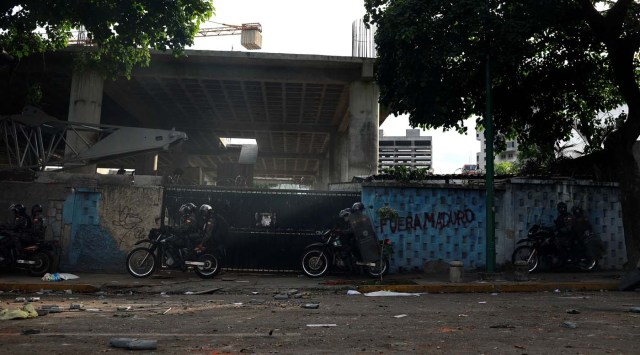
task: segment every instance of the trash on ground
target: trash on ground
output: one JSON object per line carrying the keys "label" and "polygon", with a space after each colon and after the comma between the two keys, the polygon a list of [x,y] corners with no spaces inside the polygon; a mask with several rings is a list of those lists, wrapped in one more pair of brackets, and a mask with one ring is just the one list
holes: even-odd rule
{"label": "trash on ground", "polygon": [[94,308],[88,308],[86,309],[85,310],[85,311],[90,312],[100,312],[100,309]]}
{"label": "trash on ground", "polygon": [[577,324],[573,322],[564,321],[560,326],[564,328],[574,329],[577,328]]}
{"label": "trash on ground", "polygon": [[250,292],[254,295],[256,295],[260,293],[256,291],[252,291],[254,292]]}
{"label": "trash on ground", "polygon": [[57,281],[70,280],[77,279],[80,277],[78,276],[73,274],[67,273],[46,273],[41,279],[44,281]]}
{"label": "trash on ground", "polygon": [[581,312],[576,309],[568,309],[566,312],[566,313],[571,314],[581,314],[579,313]]}
{"label": "trash on ground", "polygon": [[[196,291],[188,293],[188,294],[197,295],[209,294],[214,293],[217,291],[221,290],[223,288],[211,288],[213,289],[208,289],[200,291]],[[187,294],[186,292],[185,294]]]}
{"label": "trash on ground", "polygon": [[21,308],[17,309],[4,309],[0,310],[0,320],[22,319],[33,318],[37,317],[38,313],[35,309],[32,304],[24,304]]}
{"label": "trash on ground", "polygon": [[302,304],[302,308],[311,309],[317,309],[319,308],[319,304],[312,303]]}
{"label": "trash on ground", "polygon": [[27,335],[38,334],[42,331],[38,329],[26,329],[21,332],[21,335]]}
{"label": "trash on ground", "polygon": [[640,307],[633,307],[629,309],[629,312],[636,313],[640,313]]}
{"label": "trash on ground", "polygon": [[118,348],[124,348],[134,350],[153,350],[157,349],[157,340],[146,339],[128,338],[112,338],[109,342],[110,346]]}
{"label": "trash on ground", "polygon": [[308,324],[305,326],[310,327],[335,327],[338,325],[336,324]]}
{"label": "trash on ground", "polygon": [[477,303],[481,304],[485,304],[488,302],[484,301],[480,301]]}
{"label": "trash on ground", "polygon": [[40,297],[28,297],[27,300],[29,302],[33,302],[40,301]]}
{"label": "trash on ground", "polygon": [[498,325],[493,325],[488,328],[501,329],[511,329],[516,328],[515,326],[508,324],[496,324]]}
{"label": "trash on ground", "polygon": [[358,291],[354,290],[348,290],[347,293],[347,295],[360,295],[362,294]]}
{"label": "trash on ground", "polygon": [[402,318],[407,317],[407,314],[398,314],[400,315],[395,315],[394,318]]}
{"label": "trash on ground", "polygon": [[170,307],[161,314],[165,315],[170,311],[171,311],[172,308]]}
{"label": "trash on ground", "polygon": [[121,307],[117,307],[117,311],[127,311],[131,310],[131,306],[119,306]]}
{"label": "trash on ground", "polygon": [[464,314],[459,314],[458,317],[468,317],[468,315]]}
{"label": "trash on ground", "polygon": [[16,303],[22,303],[26,302],[26,298],[24,297],[17,297],[15,300]]}
{"label": "trash on ground", "polygon": [[561,292],[560,289],[555,289],[554,292],[556,293],[560,293]]}
{"label": "trash on ground", "polygon": [[385,291],[375,291],[373,292],[366,293],[363,295],[373,297],[380,297],[399,296],[419,296],[422,294],[418,293],[405,293],[401,292]]}

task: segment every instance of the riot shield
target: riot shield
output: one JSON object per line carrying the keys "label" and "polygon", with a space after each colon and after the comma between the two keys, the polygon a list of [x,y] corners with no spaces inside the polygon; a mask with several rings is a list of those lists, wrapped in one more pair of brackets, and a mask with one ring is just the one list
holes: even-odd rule
{"label": "riot shield", "polygon": [[381,251],[378,240],[371,221],[368,216],[360,211],[353,211],[349,216],[349,225],[354,234],[354,237],[362,259],[361,262],[371,263],[379,261]]}

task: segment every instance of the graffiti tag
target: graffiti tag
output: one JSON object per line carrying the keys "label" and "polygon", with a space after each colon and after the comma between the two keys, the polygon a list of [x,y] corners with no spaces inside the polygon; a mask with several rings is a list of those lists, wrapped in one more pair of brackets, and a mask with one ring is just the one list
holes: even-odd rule
{"label": "graffiti tag", "polygon": [[145,238],[144,228],[140,225],[143,220],[138,213],[132,212],[129,206],[124,206],[119,209],[117,219],[113,220],[112,223],[115,226],[125,230],[125,232],[121,234],[119,238],[117,238],[118,246],[121,246],[124,241],[128,239],[140,240]]}
{"label": "graffiti tag", "polygon": [[417,213],[404,217],[400,217],[396,219],[384,219],[380,220],[380,233],[387,231],[391,233],[419,230],[426,230],[430,228],[441,230],[445,228],[456,227],[466,227],[476,220],[475,213],[469,209],[457,210],[445,212],[425,212],[421,215]]}

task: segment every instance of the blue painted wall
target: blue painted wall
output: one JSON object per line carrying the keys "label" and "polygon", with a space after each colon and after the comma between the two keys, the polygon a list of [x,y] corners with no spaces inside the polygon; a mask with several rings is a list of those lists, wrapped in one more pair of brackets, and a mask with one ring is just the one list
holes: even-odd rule
{"label": "blue painted wall", "polygon": [[[395,253],[391,262],[391,271],[422,269],[427,261],[446,261],[461,260],[467,269],[481,268],[486,265],[486,223],[484,186],[404,184],[383,182],[379,183],[365,183],[362,188],[362,197],[379,239],[388,238],[393,242]],[[626,253],[619,190],[616,184],[602,184],[564,179],[550,180],[514,179],[499,185],[495,195],[496,227],[495,233],[496,249],[496,262],[499,266],[509,262],[517,241],[525,237],[529,228],[536,223],[551,225],[556,216],[556,204],[561,201],[567,203],[568,207],[579,206],[586,212],[595,232],[599,234],[605,245],[605,254],[600,261],[601,269],[621,269],[626,261]],[[397,211],[400,217],[398,221],[381,220],[375,211],[386,205]]]}
{"label": "blue painted wall", "polygon": [[77,188],[66,199],[63,209],[63,222],[67,229],[60,269],[78,272],[119,272],[124,270],[126,253],[119,249],[114,237],[101,224],[100,213],[101,193],[90,189]]}
{"label": "blue painted wall", "polygon": [[[388,238],[393,242],[394,254],[391,264],[391,271],[421,269],[427,261],[440,260],[448,261],[453,260],[463,261],[466,268],[483,267],[486,259],[484,233],[485,218],[484,201],[484,191],[477,189],[436,188],[438,187],[363,186],[362,197],[379,239]],[[399,219],[394,221],[379,218],[375,212],[386,205],[398,211]]]}

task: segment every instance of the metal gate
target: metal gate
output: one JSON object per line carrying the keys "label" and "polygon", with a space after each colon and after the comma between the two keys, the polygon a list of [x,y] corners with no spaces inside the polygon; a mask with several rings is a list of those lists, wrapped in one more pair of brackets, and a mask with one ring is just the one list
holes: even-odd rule
{"label": "metal gate", "polygon": [[236,189],[209,187],[169,187],[165,189],[163,201],[163,220],[170,225],[175,225],[179,219],[177,212],[182,204],[191,202],[198,206],[202,204],[209,204],[221,215],[225,218],[229,225],[229,234],[226,247],[225,269],[267,271],[292,271],[300,269],[300,256],[305,246],[320,239],[316,232],[333,227],[338,219],[338,212],[342,209],[350,206],[361,199],[360,192],[329,192],[297,190],[270,190]]}

